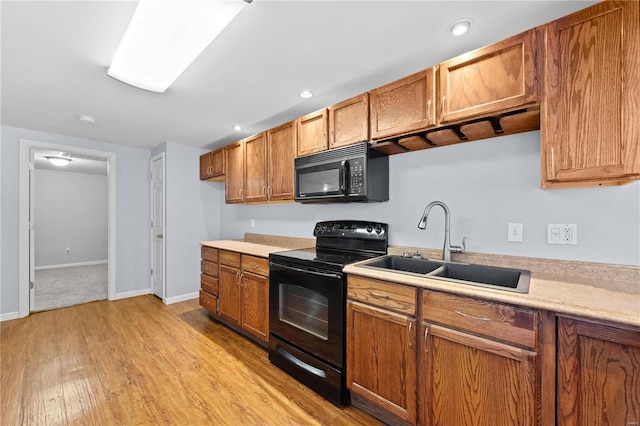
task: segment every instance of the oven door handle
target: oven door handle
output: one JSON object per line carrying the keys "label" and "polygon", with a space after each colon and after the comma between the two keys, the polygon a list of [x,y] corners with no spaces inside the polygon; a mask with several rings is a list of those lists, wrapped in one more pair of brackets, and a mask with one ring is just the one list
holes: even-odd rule
{"label": "oven door handle", "polygon": [[279,268],[281,268],[305,274],[311,274],[321,276],[327,278],[342,279],[342,275],[334,273],[325,273],[308,270],[303,269],[289,266],[281,265],[283,264],[270,263],[270,265]]}
{"label": "oven door handle", "polygon": [[285,359],[303,369],[314,375],[322,378],[326,378],[326,372],[307,363],[297,358],[291,354],[282,347],[278,347],[277,352],[281,354]]}

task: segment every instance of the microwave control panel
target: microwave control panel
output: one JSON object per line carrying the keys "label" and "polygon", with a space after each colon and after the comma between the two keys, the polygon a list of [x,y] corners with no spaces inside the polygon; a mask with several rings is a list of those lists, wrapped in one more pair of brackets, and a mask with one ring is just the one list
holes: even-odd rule
{"label": "microwave control panel", "polygon": [[349,161],[349,194],[358,195],[365,194],[365,162],[364,158],[357,158]]}

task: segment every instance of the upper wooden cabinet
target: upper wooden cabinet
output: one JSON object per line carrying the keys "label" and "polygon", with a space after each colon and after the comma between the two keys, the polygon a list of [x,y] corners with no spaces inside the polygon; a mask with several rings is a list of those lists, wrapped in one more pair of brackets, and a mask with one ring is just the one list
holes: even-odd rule
{"label": "upper wooden cabinet", "polygon": [[226,164],[225,183],[225,197],[226,203],[242,203],[244,200],[244,178],[245,174],[244,169],[244,144],[242,140],[224,147],[225,160]]}
{"label": "upper wooden cabinet", "polygon": [[367,92],[358,96],[351,98],[329,107],[329,148],[335,148],[362,142],[369,140],[369,96]]}
{"label": "upper wooden cabinet", "polygon": [[541,176],[543,188],[609,185],[620,184],[640,178],[640,102],[640,3],[636,1],[605,1],[553,22],[547,26],[545,73],[545,82],[541,120]]}
{"label": "upper wooden cabinet", "polygon": [[376,140],[423,130],[435,125],[435,87],[434,68],[429,68],[376,89],[369,92],[370,106],[370,133],[371,139]]}
{"label": "upper wooden cabinet", "polygon": [[220,149],[204,154],[200,156],[200,180],[224,181],[225,167],[225,160],[224,149],[220,147]]}
{"label": "upper wooden cabinet", "polygon": [[301,156],[326,150],[328,145],[328,110],[325,108],[296,119],[297,131],[297,156]]}
{"label": "upper wooden cabinet", "polygon": [[244,201],[251,202],[265,201],[268,199],[267,190],[267,162],[268,152],[267,148],[266,131],[245,139],[244,140],[244,160],[245,164],[244,193]]}
{"label": "upper wooden cabinet", "polygon": [[269,200],[277,201],[294,200],[294,160],[296,156],[296,121],[293,121],[267,131],[268,157],[268,190]]}
{"label": "upper wooden cabinet", "polygon": [[438,123],[448,123],[467,120],[486,115],[512,110],[539,102],[540,57],[542,38],[538,29],[533,29],[494,44],[457,57],[440,64],[438,72],[440,104],[438,114]]}

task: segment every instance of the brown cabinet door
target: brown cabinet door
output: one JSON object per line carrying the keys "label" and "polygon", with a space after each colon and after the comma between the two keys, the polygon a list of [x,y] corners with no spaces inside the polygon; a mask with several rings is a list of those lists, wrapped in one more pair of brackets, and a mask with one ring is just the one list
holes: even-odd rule
{"label": "brown cabinet door", "polygon": [[245,163],[245,181],[244,200],[248,202],[267,201],[267,153],[266,132],[244,139]]}
{"label": "brown cabinet door", "polygon": [[226,165],[225,184],[225,197],[226,203],[240,203],[244,202],[244,145],[242,141],[229,145],[224,148]]}
{"label": "brown cabinet door", "polygon": [[268,313],[269,300],[268,287],[269,282],[267,277],[246,272],[242,273],[242,328],[253,335],[265,342],[268,341],[268,335],[269,331],[268,322],[269,320]]}
{"label": "brown cabinet door", "polygon": [[557,425],[562,426],[570,426],[631,425],[640,424],[640,330],[627,330],[609,326],[588,323],[566,318],[558,318],[557,398]]}
{"label": "brown cabinet door", "polygon": [[374,140],[420,131],[435,125],[435,87],[434,68],[430,68],[375,89],[369,92],[371,118],[370,123],[370,136]]}
{"label": "brown cabinet door", "polygon": [[328,144],[328,112],[326,108],[296,119],[297,121],[297,156],[301,156],[317,152],[326,151]]}
{"label": "brown cabinet door", "polygon": [[421,359],[421,409],[422,423],[426,425],[464,425],[487,426],[538,425],[537,415],[538,393],[536,389],[537,353],[444,327],[423,323],[424,338]]}
{"label": "brown cabinet door", "polygon": [[547,26],[545,85],[541,123],[542,187],[592,186],[623,183],[640,178],[640,104],[638,100],[640,93],[640,1],[606,1],[553,22]]}
{"label": "brown cabinet door", "polygon": [[369,140],[369,96],[367,92],[363,94],[341,102],[329,108],[329,148],[335,148],[353,144]]}
{"label": "brown cabinet door", "polygon": [[225,149],[221,148],[214,151],[210,152],[210,163],[211,177],[217,177],[224,176],[225,172],[225,159],[224,150]]}
{"label": "brown cabinet door", "polygon": [[417,340],[415,330],[416,320],[408,316],[377,308],[349,300],[347,304],[347,385],[351,392],[403,420],[416,425],[416,390],[416,353],[415,348]]}
{"label": "brown cabinet door", "polygon": [[538,102],[538,92],[540,73],[538,69],[541,58],[536,58],[540,53],[538,32],[535,28],[526,32],[450,60],[440,64],[438,73],[440,94],[439,123],[459,121],[497,112],[511,110]]}
{"label": "brown cabinet door", "polygon": [[229,322],[236,325],[240,325],[241,317],[241,297],[240,270],[224,265],[219,265],[218,296],[218,315]]}
{"label": "brown cabinet door", "polygon": [[208,179],[211,175],[211,169],[210,156],[210,152],[200,156],[200,173],[199,171],[200,180],[204,180]]}
{"label": "brown cabinet door", "polygon": [[268,192],[270,200],[293,200],[294,182],[294,161],[296,154],[296,122],[293,121],[267,131],[268,151],[269,155],[268,174]]}

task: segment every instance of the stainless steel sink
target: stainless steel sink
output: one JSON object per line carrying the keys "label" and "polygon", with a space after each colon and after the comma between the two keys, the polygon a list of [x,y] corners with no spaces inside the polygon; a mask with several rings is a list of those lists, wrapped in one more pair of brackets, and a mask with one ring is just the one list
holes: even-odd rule
{"label": "stainless steel sink", "polygon": [[522,293],[528,293],[530,277],[530,272],[525,270],[454,262],[450,262],[413,258],[408,258],[400,256],[387,255],[361,263],[358,267],[377,269],[453,282]]}

